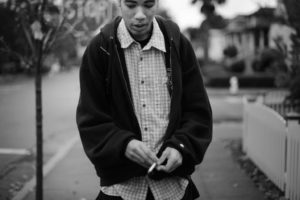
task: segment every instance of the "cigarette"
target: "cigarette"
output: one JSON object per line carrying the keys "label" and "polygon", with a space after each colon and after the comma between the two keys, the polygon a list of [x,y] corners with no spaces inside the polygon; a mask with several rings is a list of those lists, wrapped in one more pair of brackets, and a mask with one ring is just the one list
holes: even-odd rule
{"label": "cigarette", "polygon": [[149,174],[150,173],[154,170],[157,165],[157,163],[153,163],[149,168],[147,173]]}

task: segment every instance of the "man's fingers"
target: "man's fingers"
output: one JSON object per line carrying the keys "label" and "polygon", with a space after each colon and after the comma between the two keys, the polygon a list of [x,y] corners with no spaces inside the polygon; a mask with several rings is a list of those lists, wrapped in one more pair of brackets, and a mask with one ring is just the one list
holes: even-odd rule
{"label": "man's fingers", "polygon": [[168,158],[167,164],[165,165],[159,165],[157,168],[157,170],[161,171],[165,171],[165,172],[169,173],[173,171],[179,166],[180,166],[181,163],[176,159],[172,158]]}
{"label": "man's fingers", "polygon": [[130,154],[129,152],[129,156],[127,156],[129,159],[133,161],[146,168],[148,167],[148,163],[146,163],[146,162],[142,156],[138,153],[134,151],[133,150]]}
{"label": "man's fingers", "polygon": [[146,168],[148,168],[148,164],[145,163],[141,158],[137,157],[132,157],[132,161],[133,161],[142,166]]}
{"label": "man's fingers", "polygon": [[134,150],[127,152],[126,156],[130,159],[134,159],[136,161],[143,162],[143,157],[138,154],[136,149],[132,149]]}
{"label": "man's fingers", "polygon": [[155,152],[153,152],[146,146],[142,146],[141,149],[143,152],[144,159],[148,162],[146,163],[149,163],[149,165],[153,165],[151,164],[156,163],[158,162],[158,159],[154,153]]}
{"label": "man's fingers", "polygon": [[125,156],[131,160],[141,165],[145,165],[144,161],[143,156],[141,156],[139,152],[140,150],[139,151],[138,146],[134,146],[136,147],[127,148],[126,153],[125,151]]}
{"label": "man's fingers", "polygon": [[168,173],[172,171],[172,169],[175,169],[175,165],[174,167],[175,161],[172,159],[168,159],[168,161],[166,165],[164,166],[162,166],[162,170],[168,172]]}
{"label": "man's fingers", "polygon": [[155,162],[157,162],[158,158],[155,155],[143,142],[137,140],[133,140],[131,141],[130,141],[126,149],[125,153],[126,157],[135,162],[147,168]]}
{"label": "man's fingers", "polygon": [[165,149],[158,161],[158,165],[162,165],[165,161],[167,158],[169,154],[170,153],[166,150]]}
{"label": "man's fingers", "polygon": [[[180,154],[177,150],[171,148],[167,148],[164,152],[161,158],[160,159],[160,164],[157,168],[157,170],[165,171],[165,172],[169,173],[173,171],[182,164],[182,158]],[[163,163],[166,158],[167,160],[167,161],[166,165],[161,165],[162,161]]]}

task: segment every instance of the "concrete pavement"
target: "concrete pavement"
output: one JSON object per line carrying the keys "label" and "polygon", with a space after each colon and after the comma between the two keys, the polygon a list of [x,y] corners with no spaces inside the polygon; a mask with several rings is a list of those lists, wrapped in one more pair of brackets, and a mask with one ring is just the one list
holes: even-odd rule
{"label": "concrete pavement", "polygon": [[[231,156],[229,150],[225,148],[225,141],[229,139],[236,139],[241,137],[242,131],[242,127],[240,123],[220,123],[214,125],[214,138],[210,147],[202,164],[198,166],[195,172],[192,176],[201,194],[200,200],[264,200],[263,195],[254,185],[248,176],[240,169]],[[85,156],[80,142],[77,142],[66,155],[64,159],[56,165],[50,173],[44,178],[44,200],[90,200],[95,199],[99,190],[98,184],[99,184],[93,167]],[[34,192],[30,192],[24,200],[35,200]]]}
{"label": "concrete pavement", "polygon": [[[45,177],[44,182],[44,200],[86,200],[95,199],[99,190],[99,181],[95,174],[95,170],[84,154],[81,143],[77,142],[71,150],[59,164]],[[31,191],[23,200],[34,200],[35,196],[34,191]]]}
{"label": "concrete pavement", "polygon": [[200,192],[201,196],[200,200],[263,200],[264,198],[263,194],[256,188],[250,178],[239,168],[238,164],[234,161],[229,149],[225,148],[227,140],[234,139],[240,139],[242,132],[242,128],[241,124],[238,123],[214,124],[214,137],[213,141],[208,150],[205,158],[202,164],[198,166],[197,170],[192,176],[198,189]]}

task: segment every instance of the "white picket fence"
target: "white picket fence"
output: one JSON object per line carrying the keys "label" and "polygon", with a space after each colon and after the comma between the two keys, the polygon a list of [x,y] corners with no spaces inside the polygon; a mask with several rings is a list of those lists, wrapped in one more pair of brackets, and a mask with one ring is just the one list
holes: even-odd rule
{"label": "white picket fence", "polygon": [[300,125],[299,119],[284,119],[282,116],[272,109],[264,105],[260,101],[250,102],[245,96],[244,100],[243,139],[243,148],[245,152],[249,157],[268,177],[275,184],[283,191],[285,191],[286,197],[291,200],[300,200]]}
{"label": "white picket fence", "polygon": [[286,184],[286,197],[290,198],[292,200],[300,200],[300,130],[300,126],[298,122],[294,120],[288,120],[287,133],[287,155]]}

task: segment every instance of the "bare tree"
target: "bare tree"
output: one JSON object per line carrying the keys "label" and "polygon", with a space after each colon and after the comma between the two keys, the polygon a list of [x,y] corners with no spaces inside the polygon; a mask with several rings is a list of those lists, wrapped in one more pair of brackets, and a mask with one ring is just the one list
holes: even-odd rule
{"label": "bare tree", "polygon": [[[92,0],[65,0],[61,1],[51,0],[8,0],[5,5],[7,9],[14,13],[17,21],[16,26],[21,33],[22,40],[25,41],[26,50],[19,52],[9,46],[3,38],[0,38],[0,51],[5,52],[16,57],[29,68],[35,72],[35,90],[36,112],[36,195],[36,199],[41,200],[43,199],[43,123],[42,100],[42,78],[41,74],[44,59],[46,54],[50,52],[55,42],[67,35],[70,34],[79,39],[83,36],[92,34],[95,30],[94,28],[104,23],[112,17],[110,0],[104,0],[100,1]],[[89,24],[93,24],[93,27],[89,27]],[[62,2],[57,5],[56,2]]]}

